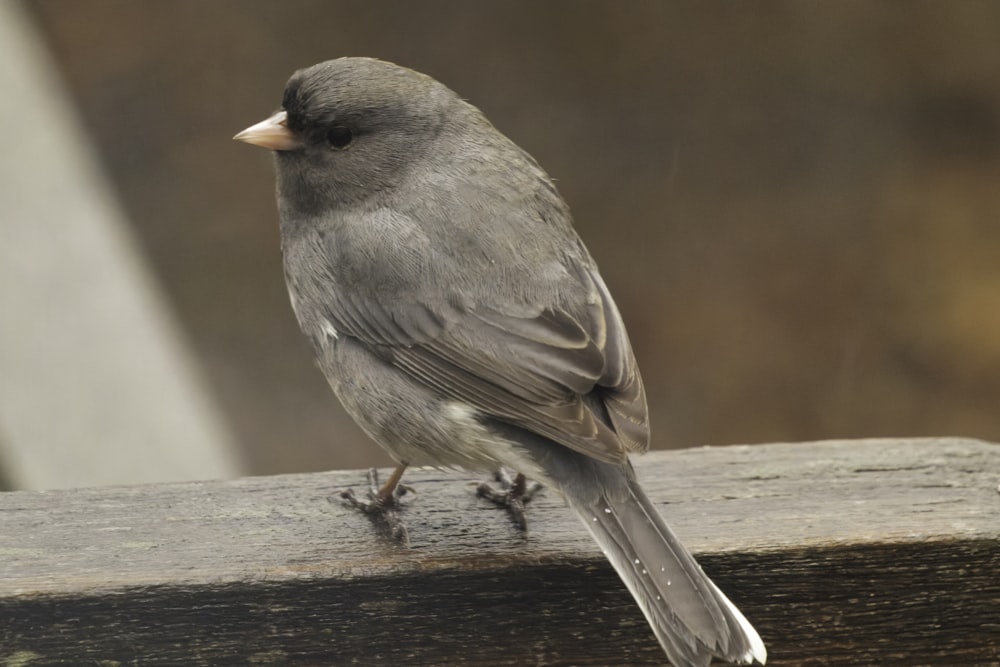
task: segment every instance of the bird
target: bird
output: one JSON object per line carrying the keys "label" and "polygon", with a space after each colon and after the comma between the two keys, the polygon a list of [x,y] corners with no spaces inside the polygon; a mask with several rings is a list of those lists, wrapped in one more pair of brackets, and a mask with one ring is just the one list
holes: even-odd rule
{"label": "bird", "polygon": [[494,127],[480,110],[431,76],[376,58],[342,57],[296,71],[287,82],[279,112],[235,135],[234,139],[273,151],[284,271],[292,309],[331,388],[352,418],[399,463],[389,480],[373,494],[369,509],[396,505],[407,465],[489,472],[506,467],[519,473],[510,498],[516,505],[526,476],[557,490],[577,514],[637,602],[668,659],[677,667],[701,667],[716,657],[736,664],[765,663],[766,647],[751,623],[709,578],[663,520],[637,480],[629,455],[649,448],[650,435],[646,395],[623,319],[554,182],[530,155]]}

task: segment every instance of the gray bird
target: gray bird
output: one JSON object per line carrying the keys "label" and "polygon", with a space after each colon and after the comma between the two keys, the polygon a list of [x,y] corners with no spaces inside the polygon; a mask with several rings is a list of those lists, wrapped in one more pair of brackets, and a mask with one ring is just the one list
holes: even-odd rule
{"label": "gray bird", "polygon": [[504,466],[558,489],[582,520],[636,600],[670,660],[677,666],[708,666],[713,656],[741,664],[766,661],[766,649],[752,626],[703,571],[663,521],[637,481],[627,455],[648,449],[649,433],[644,390],[622,318],[590,254],[574,230],[568,208],[548,176],[530,156],[492,126],[482,113],[436,80],[406,68],[369,58],[341,58],[300,70],[287,82],[281,111],[236,135],[235,139],[274,150],[285,275],[293,309],[303,332],[311,339],[323,374],[348,412],[401,465],[375,498],[375,505],[392,505],[405,466],[425,465],[490,472]]}

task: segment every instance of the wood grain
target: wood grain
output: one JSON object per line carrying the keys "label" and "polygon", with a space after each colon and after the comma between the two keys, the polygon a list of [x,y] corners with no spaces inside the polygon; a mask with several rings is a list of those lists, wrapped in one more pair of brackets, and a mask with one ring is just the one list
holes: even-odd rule
{"label": "wood grain", "polygon": [[[561,498],[550,491],[530,504],[531,534],[520,538],[504,513],[474,497],[475,479],[463,474],[417,469],[406,476],[417,491],[405,513],[412,546],[397,546],[366,517],[345,507],[335,495],[342,488],[364,486],[364,475],[354,471],[176,484],[0,494],[0,665],[203,665],[662,665],[665,661],[639,611]],[[714,579],[752,620],[768,644],[771,665],[1000,665],[1000,446],[979,441],[935,438],[840,441],[705,448],[651,454],[636,461],[641,479],[660,510]]]}

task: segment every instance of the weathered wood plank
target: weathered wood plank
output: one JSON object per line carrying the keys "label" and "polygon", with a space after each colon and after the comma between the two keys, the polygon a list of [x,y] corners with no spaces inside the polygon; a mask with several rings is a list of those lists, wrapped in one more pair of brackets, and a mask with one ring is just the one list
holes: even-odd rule
{"label": "weathered wood plank", "polygon": [[[503,513],[475,498],[470,477],[421,469],[407,478],[419,491],[406,513],[412,545],[407,550],[373,531],[370,521],[329,498],[338,489],[363,483],[360,472],[276,476],[220,482],[0,494],[0,664],[354,665],[656,665],[665,662],[641,615],[598,551],[555,493],[542,496],[531,505],[532,535],[521,540]],[[649,454],[637,466],[650,495],[708,571],[760,630],[775,665],[1000,665],[1000,446],[973,440],[942,439],[870,440],[707,448]]]}

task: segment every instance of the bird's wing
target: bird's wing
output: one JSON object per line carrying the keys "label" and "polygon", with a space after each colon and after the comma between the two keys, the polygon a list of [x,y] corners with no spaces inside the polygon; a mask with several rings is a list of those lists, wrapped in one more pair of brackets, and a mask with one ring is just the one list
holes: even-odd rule
{"label": "bird's wing", "polygon": [[539,309],[535,313],[514,315],[491,307],[475,304],[457,305],[443,301],[432,304],[408,301],[389,304],[355,294],[342,294],[327,314],[340,334],[348,334],[368,345],[373,353],[444,397],[464,402],[493,417],[537,433],[587,455],[606,461],[622,461],[629,451],[646,450],[649,438],[644,390],[621,317],[596,268],[575,267],[588,296],[585,305],[576,316],[560,308]]}

